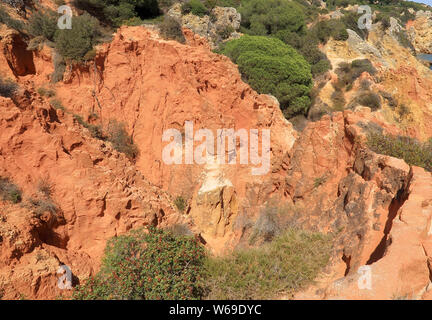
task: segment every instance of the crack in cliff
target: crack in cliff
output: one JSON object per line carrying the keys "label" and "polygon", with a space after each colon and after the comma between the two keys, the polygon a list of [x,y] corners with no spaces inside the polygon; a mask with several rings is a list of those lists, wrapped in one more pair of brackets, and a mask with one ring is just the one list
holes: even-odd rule
{"label": "crack in cliff", "polygon": [[391,202],[389,207],[387,220],[385,225],[383,237],[375,249],[371,254],[365,265],[370,265],[378,261],[385,256],[388,247],[391,245],[392,241],[390,234],[393,224],[393,222],[397,215],[400,209],[405,203],[409,197],[409,189],[413,175],[412,167],[408,175],[406,184],[399,189],[396,195]]}

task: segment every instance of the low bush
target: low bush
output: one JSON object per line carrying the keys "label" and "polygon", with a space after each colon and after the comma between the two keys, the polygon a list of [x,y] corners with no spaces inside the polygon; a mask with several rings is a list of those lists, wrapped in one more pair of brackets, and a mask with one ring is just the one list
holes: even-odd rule
{"label": "low bush", "polygon": [[361,92],[359,96],[356,98],[356,102],[364,106],[370,107],[372,111],[374,111],[378,110],[381,106],[381,100],[379,95],[371,91],[364,91],[366,92]]}
{"label": "low bush", "polygon": [[41,198],[29,198],[27,202],[27,207],[34,211],[35,215],[39,217],[46,213],[51,213],[49,214],[55,215],[59,212],[59,208],[58,207],[53,201],[50,197],[45,197]]}
{"label": "low bush", "polygon": [[177,208],[180,212],[184,212],[185,208],[186,210],[187,203],[185,199],[181,196],[179,196],[175,199],[174,203]]}
{"label": "low bush", "polygon": [[180,23],[175,19],[169,16],[165,16],[163,22],[159,24],[159,25],[161,36],[168,40],[175,40],[181,43],[185,43],[185,39]]}
{"label": "low bush", "polygon": [[16,204],[17,203],[21,202],[22,198],[22,193],[20,189],[7,178],[1,177],[0,178],[0,196],[3,201],[9,201]]}
{"label": "low bush", "polygon": [[0,77],[0,96],[5,97],[12,98],[15,94],[19,87],[16,83],[9,79],[5,80]]}
{"label": "low bush", "polygon": [[88,129],[92,137],[99,140],[106,141],[108,138],[103,131],[101,126],[99,125],[94,125],[87,122],[80,116],[76,114],[73,115],[73,116],[76,121],[82,126]]}
{"label": "low bush", "polygon": [[404,160],[407,164],[420,167],[432,172],[432,145],[430,142],[422,143],[417,140],[416,139],[404,136],[397,136],[387,135],[374,131],[368,132],[367,146],[373,151],[380,154],[386,155]]}
{"label": "low bush", "polygon": [[363,72],[367,72],[371,75],[375,75],[377,71],[373,66],[369,59],[358,59],[348,63],[340,63],[336,71],[338,78],[339,84],[341,87],[351,85]]}
{"label": "low bush", "polygon": [[108,241],[100,272],[75,290],[73,298],[80,299],[156,300],[165,299],[175,300],[184,299],[199,299],[204,295],[203,270],[205,258],[205,250],[194,238],[186,236],[175,236],[171,231],[151,227],[146,230],[134,230],[125,235],[114,238]]}
{"label": "low bush", "polygon": [[331,65],[326,55],[318,48],[319,40],[313,32],[307,32],[306,35],[301,35],[285,30],[283,30],[276,33],[275,36],[298,51],[307,61],[311,66],[311,70],[314,77],[324,73],[331,69]]}
{"label": "low bush", "polygon": [[333,103],[333,109],[336,111],[340,111],[344,110],[346,103],[345,97],[343,91],[339,89],[337,89],[332,93],[331,98],[331,99]]}
{"label": "low bush", "polygon": [[190,0],[182,4],[181,8],[182,14],[186,14],[191,13],[197,16],[201,17],[208,14],[208,10],[200,0]]}
{"label": "low bush", "polygon": [[97,19],[86,13],[82,15],[74,17],[72,21],[73,27],[72,29],[57,30],[55,37],[55,46],[58,53],[66,59],[74,61],[82,61],[86,54],[93,49],[93,47],[97,42],[97,40],[100,35],[99,23]]}
{"label": "low bush", "polygon": [[50,98],[55,96],[56,94],[55,90],[49,88],[41,87],[37,89],[37,91],[39,95],[43,96],[44,97],[48,97]]}
{"label": "low bush", "polygon": [[236,251],[230,256],[222,258],[211,257],[207,260],[206,267],[208,274],[206,281],[209,287],[208,299],[215,299],[241,300],[246,299],[275,299],[281,294],[290,294],[310,283],[314,280],[322,268],[328,263],[331,250],[331,236],[291,229],[281,235],[277,236],[272,242],[257,248]]}
{"label": "low bush", "polygon": [[129,136],[126,130],[124,123],[117,122],[116,120],[111,120],[108,125],[107,134],[107,140],[112,143],[113,147],[119,152],[123,153],[131,160],[135,159],[138,155],[138,148],[134,143],[132,137]]}
{"label": "low bush", "polygon": [[24,31],[24,25],[21,21],[13,19],[4,9],[5,8],[0,7],[0,23],[4,24],[10,28],[13,29],[20,31]]}
{"label": "low bush", "polygon": [[60,100],[56,99],[50,99],[50,104],[53,108],[65,111],[65,107],[62,104]]}
{"label": "low bush", "polygon": [[53,192],[53,188],[51,184],[47,178],[42,178],[44,179],[40,179],[38,183],[38,192],[44,196],[45,198],[49,198],[51,197]]}

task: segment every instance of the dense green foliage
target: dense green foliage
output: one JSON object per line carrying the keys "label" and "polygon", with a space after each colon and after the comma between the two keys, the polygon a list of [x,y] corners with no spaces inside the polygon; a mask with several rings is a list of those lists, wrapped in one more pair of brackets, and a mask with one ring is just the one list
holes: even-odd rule
{"label": "dense green foliage", "polygon": [[261,93],[273,94],[280,102],[282,111],[287,118],[291,117],[297,114],[302,114],[306,113],[310,104],[310,99],[309,95],[312,84],[312,78],[309,64],[298,52],[278,39],[267,37],[245,35],[238,39],[230,41],[224,46],[222,53],[230,57],[234,63],[238,64],[240,71],[247,82],[256,90]]}
{"label": "dense green foliage", "polygon": [[54,41],[55,34],[58,29],[57,22],[58,16],[55,12],[48,10],[44,11],[40,11],[33,13],[29,20],[28,27],[28,31],[31,36],[36,37],[42,37],[47,40]]}
{"label": "dense green foliage", "polygon": [[367,145],[374,152],[398,158],[403,159],[407,164],[424,168],[429,171],[432,171],[432,145],[430,142],[426,143],[422,143],[412,138],[404,136],[397,136],[385,135],[379,132],[371,131],[368,135]]}
{"label": "dense green foliage", "polygon": [[239,9],[242,16],[242,21],[241,23],[244,28],[245,32],[251,35],[272,35],[283,30],[296,33],[301,33],[305,31],[305,17],[300,7],[296,3],[289,0],[268,0],[264,1],[260,0],[248,0]]}
{"label": "dense green foliage", "polygon": [[259,248],[235,251],[232,256],[221,258],[208,258],[206,265],[209,276],[206,280],[209,287],[209,293],[208,298],[213,299],[276,299],[280,293],[290,294],[313,281],[321,270],[327,263],[329,259],[331,248],[330,236],[325,236],[321,234],[290,229],[281,235],[276,237],[271,243],[266,244]]}
{"label": "dense green foliage", "polygon": [[190,0],[182,4],[181,10],[182,8],[182,13],[185,14],[191,13],[193,14],[201,17],[209,13],[208,10],[200,0]]}
{"label": "dense green foliage", "polygon": [[77,288],[74,294],[74,299],[127,299],[132,300],[143,299],[147,300],[164,299],[197,299],[203,297],[203,276],[205,253],[204,249],[194,238],[185,236],[176,236],[168,231],[151,227],[147,230],[135,230],[125,235],[114,238],[109,241],[106,248],[101,270],[96,276]]}
{"label": "dense green foliage", "polygon": [[86,54],[93,49],[93,47],[97,42],[100,33],[98,20],[86,13],[82,15],[73,17],[72,22],[73,27],[70,29],[57,30],[55,37],[55,46],[58,53],[62,56],[67,59],[78,61],[83,59]]}
{"label": "dense green foliage", "polygon": [[79,8],[85,10],[99,19],[116,27],[120,26],[124,22],[133,18],[139,18],[141,19],[157,17],[161,12],[160,7],[165,7],[170,5],[172,1],[166,0],[161,0],[160,3],[156,0],[75,0],[75,5]]}

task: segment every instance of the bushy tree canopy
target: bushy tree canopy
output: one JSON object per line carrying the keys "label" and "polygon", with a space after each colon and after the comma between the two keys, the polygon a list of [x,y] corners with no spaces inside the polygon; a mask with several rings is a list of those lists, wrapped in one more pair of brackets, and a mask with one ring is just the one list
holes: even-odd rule
{"label": "bushy tree canopy", "polygon": [[74,60],[80,60],[91,50],[96,42],[99,35],[99,23],[97,19],[86,13],[82,15],[73,17],[72,24],[73,25],[72,29],[57,30],[55,37],[55,43],[56,49],[64,58]]}
{"label": "bushy tree canopy", "polygon": [[[134,17],[147,18],[154,17],[160,14],[160,6],[158,0],[75,0],[76,6],[82,9],[115,26],[119,26],[124,22]],[[163,5],[167,5],[170,1],[165,0],[161,1]]]}
{"label": "bushy tree canopy", "polygon": [[230,57],[239,67],[240,71],[251,87],[260,93],[273,94],[279,101],[284,115],[289,118],[297,114],[306,113],[310,105],[310,99],[309,94],[312,84],[311,68],[308,62],[294,49],[288,45],[284,44],[281,40],[269,37],[245,35],[238,39],[228,42],[223,49],[222,53]]}
{"label": "bushy tree canopy", "polygon": [[246,33],[253,35],[269,35],[274,34],[281,30],[286,30],[297,33],[305,30],[304,14],[299,5],[292,1],[288,0],[268,0],[264,1],[260,0],[251,0],[244,3],[244,5],[238,9],[242,16],[242,25],[245,29]]}

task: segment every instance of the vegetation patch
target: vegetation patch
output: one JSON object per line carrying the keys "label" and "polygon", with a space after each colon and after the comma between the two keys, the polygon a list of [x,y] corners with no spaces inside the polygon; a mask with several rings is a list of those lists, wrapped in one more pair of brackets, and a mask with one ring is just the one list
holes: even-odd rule
{"label": "vegetation patch", "polygon": [[11,182],[8,178],[0,177],[0,196],[3,201],[9,201],[16,204],[22,201],[22,193],[20,189],[15,184]]}
{"label": "vegetation patch", "polygon": [[175,19],[169,16],[165,16],[163,22],[159,24],[160,32],[161,36],[168,40],[175,40],[181,43],[185,43],[185,39],[180,23]]}
{"label": "vegetation patch", "polygon": [[73,299],[87,299],[150,300],[168,299],[172,300],[185,299],[201,299],[204,294],[204,274],[205,252],[203,247],[192,237],[175,235],[167,230],[150,227],[146,230],[134,230],[125,235],[114,238],[108,241],[100,272],[75,290]]}
{"label": "vegetation patch", "polygon": [[174,203],[177,208],[180,212],[184,212],[185,208],[186,210],[187,203],[185,199],[181,196],[179,196],[175,199]]}
{"label": "vegetation patch", "polygon": [[270,243],[266,244],[259,248],[235,251],[231,256],[222,258],[210,257],[207,261],[206,266],[209,277],[207,281],[209,292],[207,298],[212,299],[273,299],[282,294],[291,294],[313,281],[324,266],[328,263],[331,249],[331,237],[321,234],[291,229],[276,238]]}
{"label": "vegetation patch", "polygon": [[229,57],[233,62],[237,64],[242,75],[252,88],[256,90],[260,93],[272,94],[279,100],[283,113],[287,119],[299,114],[306,114],[310,105],[310,91],[312,87],[312,77],[309,63],[295,50],[278,39],[269,37],[244,35],[240,38],[227,42],[221,52]]}
{"label": "vegetation patch", "polygon": [[380,154],[386,155],[404,160],[409,165],[421,167],[432,172],[432,146],[431,142],[423,143],[413,138],[405,136],[398,136],[386,135],[382,133],[374,131],[368,132],[367,146],[373,151]]}
{"label": "vegetation patch", "polygon": [[193,14],[201,17],[208,14],[209,12],[205,5],[199,0],[190,0],[182,4],[181,8],[182,14],[186,14],[191,13]]}

